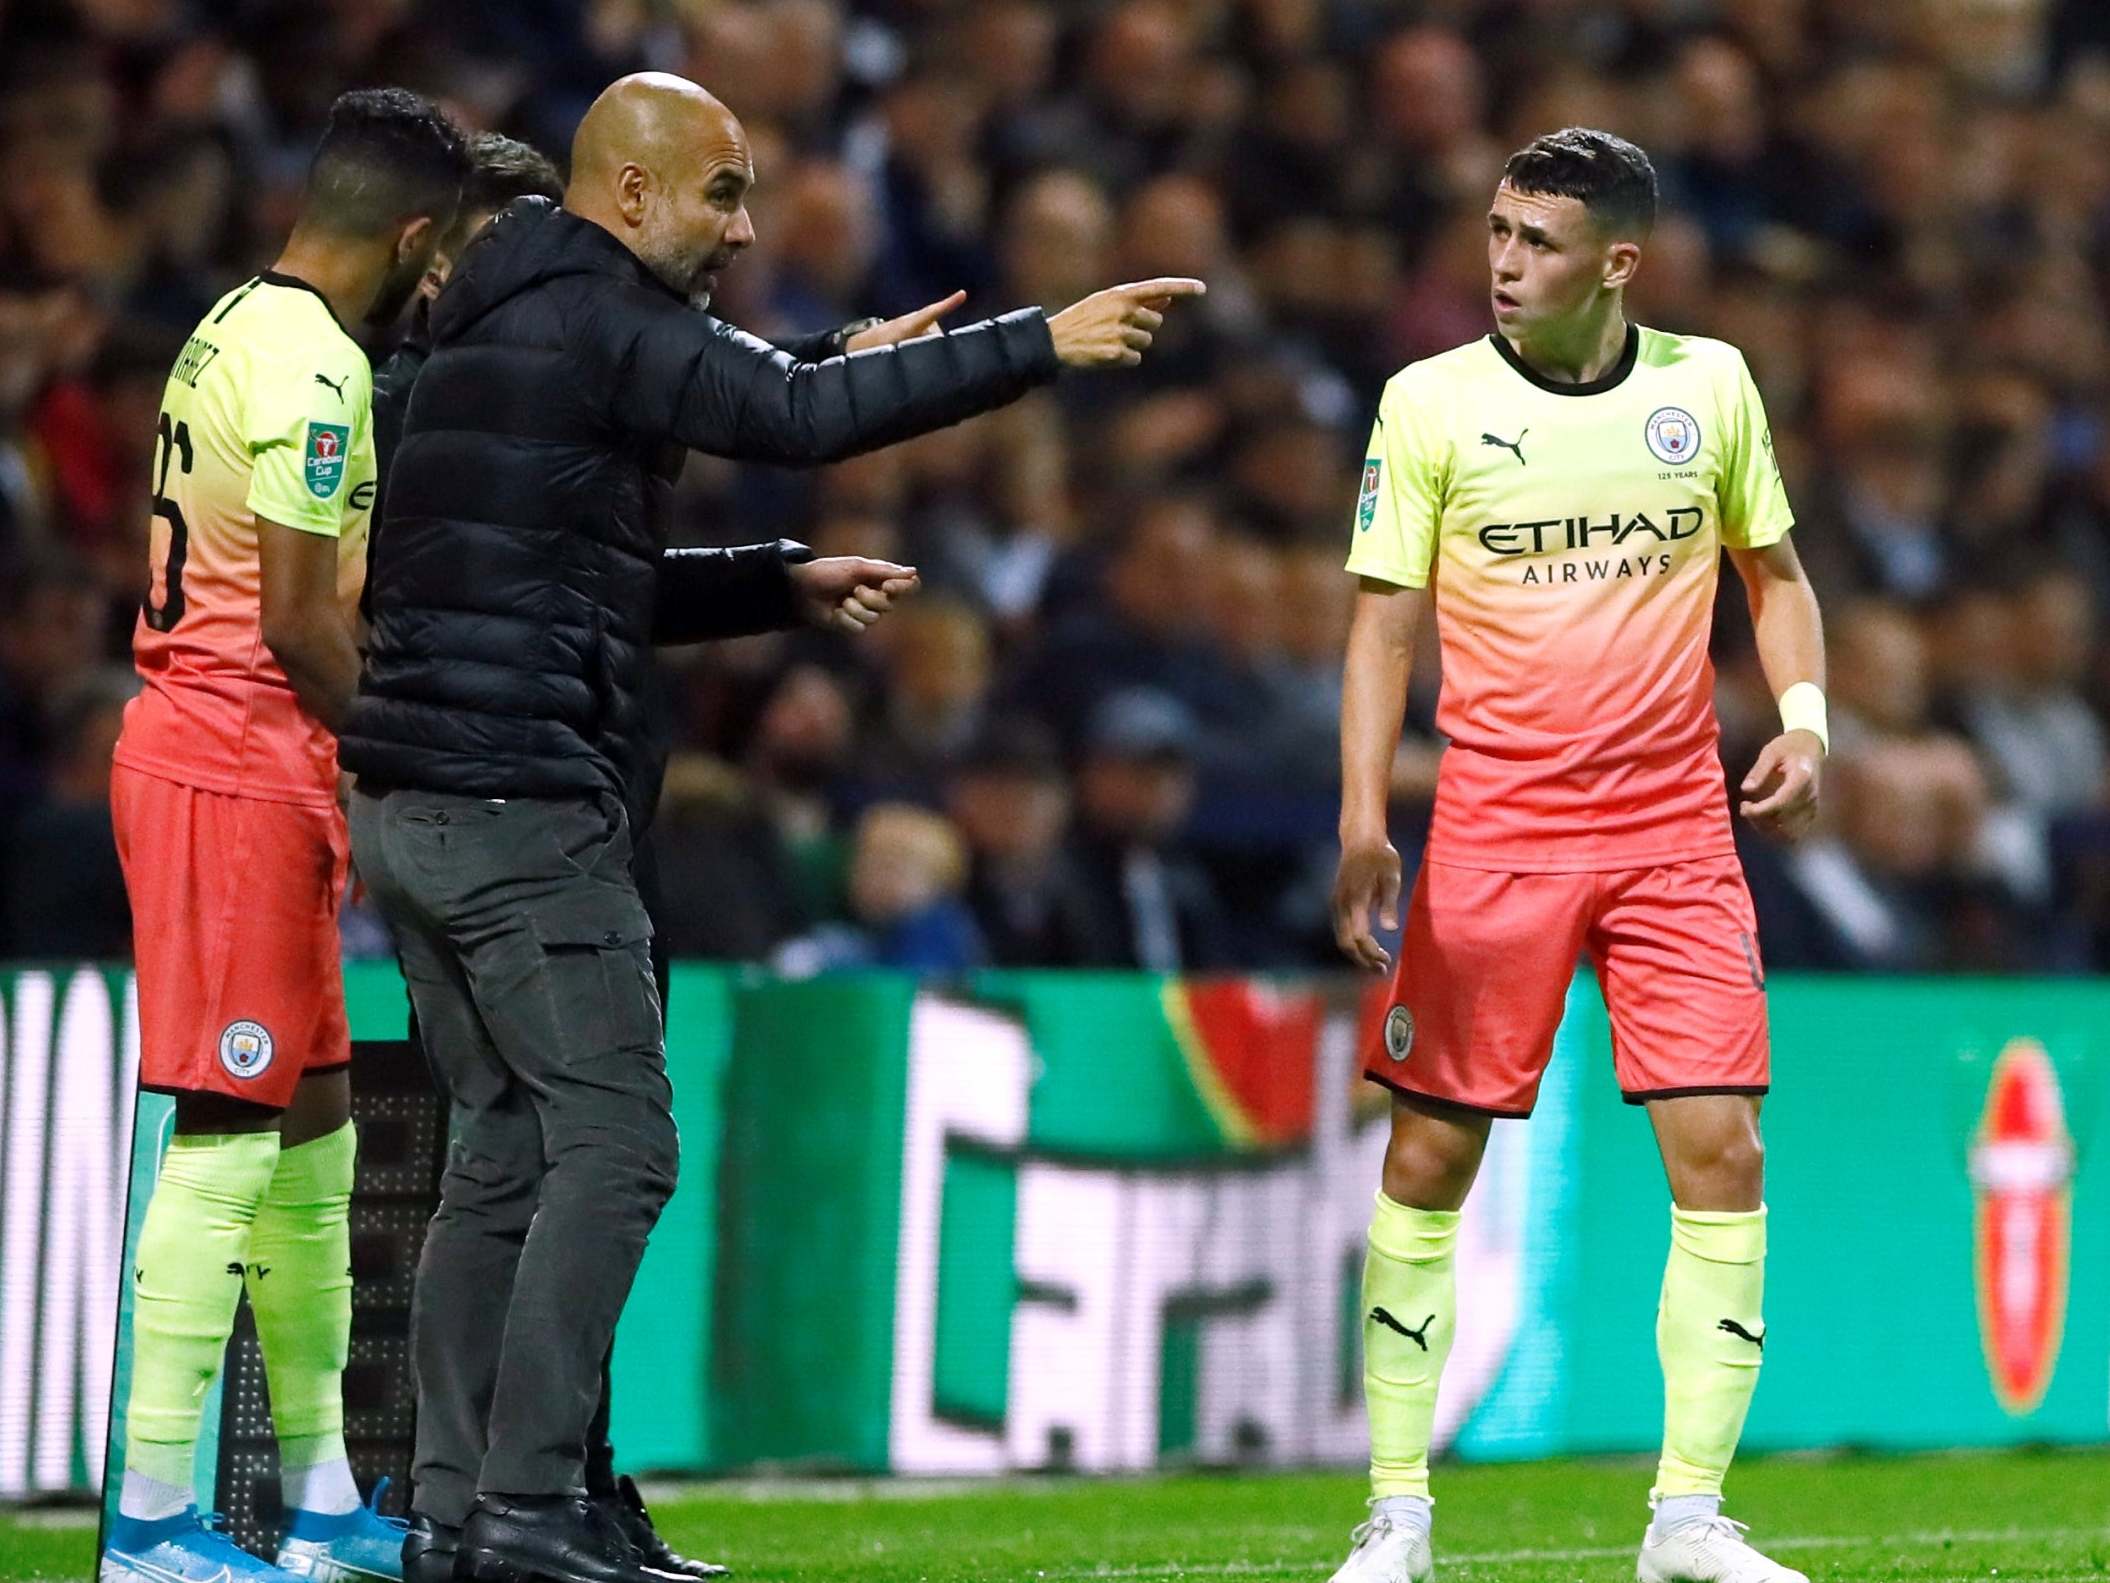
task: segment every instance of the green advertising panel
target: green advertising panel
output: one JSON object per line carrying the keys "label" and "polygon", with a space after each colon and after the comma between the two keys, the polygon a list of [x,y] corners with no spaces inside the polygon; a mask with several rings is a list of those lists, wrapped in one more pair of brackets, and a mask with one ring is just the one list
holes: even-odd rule
{"label": "green advertising panel", "polygon": [[[1135,976],[1002,973],[944,994],[881,975],[817,986],[762,985],[735,995],[737,1064],[768,1057],[772,1105],[729,1104],[743,1154],[791,1172],[783,1236],[740,1217],[745,1302],[798,1289],[802,1276],[756,1277],[816,1235],[834,1267],[854,1247],[862,1284],[894,1238],[887,1313],[867,1286],[839,1293],[857,1328],[835,1330],[830,1377],[854,1382],[796,1437],[753,1442],[754,1455],[921,1472],[1355,1460],[1362,1455],[1352,1295],[1384,1138],[1384,1104],[1354,1078],[1361,1014],[1351,994],[1307,985],[1177,985]],[[1753,1447],[1915,1447],[2104,1439],[2110,1432],[2110,1171],[2100,1163],[2108,1100],[2094,1030],[2110,1027],[2110,988],[2094,983],[1807,981],[1774,984],[1775,1091],[1766,1103],[1770,1224],[1768,1365],[1747,1435]],[[1668,1196],[1645,1113],[1619,1099],[1601,999],[1580,977],[1534,1119],[1499,1125],[1462,1236],[1460,1329],[1437,1432],[1458,1456],[1489,1458],[1653,1448],[1661,1428],[1653,1314],[1668,1240]],[[792,1375],[722,1370],[720,1413],[762,1422],[816,1362],[792,1336],[773,1344]],[[840,1094],[795,1093],[783,1065],[800,1048],[834,1072],[857,1068]],[[845,1193],[803,1200],[796,1180],[817,1148]]]}
{"label": "green advertising panel", "polygon": [[[1766,1364],[1745,1440],[1755,1448],[1834,1446],[1897,1448],[2110,1439],[2110,1182],[2102,1041],[2110,1029],[2110,990],[2101,984],[1950,980],[1898,982],[1811,978],[1771,985],[1774,1085],[1763,1111],[1769,1200]],[[1558,1416],[1565,1447],[1616,1450],[1649,1444],[1661,1427],[1653,1339],[1656,1292],[1668,1239],[1665,1191],[1646,1122],[1602,1081],[1589,1081],[1580,1120],[1576,1235],[1585,1301],[1575,1309]],[[2021,1070],[2036,1074],[2037,1135],[1998,1140],[1988,1133],[1995,1074],[2005,1058],[2010,1089]],[[1609,1072],[1609,1038],[1600,1015],[1578,1019],[1579,1054],[1600,1073]],[[2017,1360],[2022,1388],[2004,1402],[1990,1358],[2003,1344]]]}

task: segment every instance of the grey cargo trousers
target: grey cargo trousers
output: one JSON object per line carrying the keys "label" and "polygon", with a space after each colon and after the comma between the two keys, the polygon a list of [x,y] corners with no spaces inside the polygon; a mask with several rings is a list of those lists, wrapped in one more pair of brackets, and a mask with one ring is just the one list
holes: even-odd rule
{"label": "grey cargo trousers", "polygon": [[553,1494],[582,1490],[585,1442],[601,1391],[601,1367],[652,1228],[676,1183],[678,1152],[647,918],[633,881],[629,831],[618,799],[489,799],[403,790],[353,794],[349,826],[357,870],[390,924],[428,1054],[452,1099],[452,1125],[441,1196],[420,1260],[413,1303],[412,1356],[418,1403],[413,1509],[458,1526],[478,1493]]}

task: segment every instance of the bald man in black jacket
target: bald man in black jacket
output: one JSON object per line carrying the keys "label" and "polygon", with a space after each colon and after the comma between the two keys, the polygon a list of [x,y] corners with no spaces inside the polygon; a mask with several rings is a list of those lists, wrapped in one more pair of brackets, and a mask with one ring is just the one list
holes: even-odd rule
{"label": "bald man in black jacket", "polygon": [[350,820],[359,870],[391,923],[428,1049],[455,1102],[449,1161],[413,1300],[419,1421],[414,1512],[462,1530],[456,1574],[496,1582],[651,1583],[624,1535],[583,1496],[584,1447],[606,1348],[678,1164],[659,1013],[625,810],[646,746],[648,646],[764,630],[810,616],[860,629],[914,586],[909,569],[858,560],[797,563],[774,546],[665,564],[667,499],[687,449],[800,466],[840,459],[987,411],[1074,367],[1138,363],[1169,300],[1201,286],[1171,279],[1109,289],[1049,318],[1033,308],[935,337],[805,365],[701,311],[717,276],[754,237],[744,201],[754,173],[739,121],[693,83],[649,73],[612,85],[580,124],[563,209],[529,198],[507,208],[468,249],[430,316],[434,351],[416,383],[389,481],[388,519],[370,577],[371,636],[361,687],[341,738],[340,761],[360,777]]}
{"label": "bald man in black jacket", "polygon": [[[451,272],[453,261],[499,211],[523,196],[560,201],[564,184],[553,163],[531,147],[497,133],[482,133],[470,140],[471,173],[465,182],[457,221],[441,244],[422,288],[408,332],[374,377],[374,431],[381,491],[373,512],[370,557],[385,539],[388,470],[403,434],[411,392],[432,351],[430,303]],[[629,1535],[641,1559],[655,1569],[701,1579],[722,1574],[726,1568],[679,1555],[660,1537],[633,1480],[616,1474],[611,1432],[611,1371],[604,1360],[600,1400],[587,1437],[584,1479],[587,1497]],[[630,777],[625,810],[633,836],[635,882],[653,930],[651,970],[664,1011],[671,986],[670,966],[657,922],[660,890],[649,832],[658,802],[671,727],[659,690],[648,680],[648,699],[638,760]],[[964,295],[958,294],[886,322],[871,318],[818,334],[774,344],[797,362],[814,362],[931,333]],[[404,1547],[405,1583],[445,1583],[451,1576],[458,1531],[415,1513]],[[660,566],[678,578],[692,561],[731,561],[751,552],[663,550]],[[798,547],[766,546],[781,559]],[[410,1037],[422,1046],[413,1014]]]}

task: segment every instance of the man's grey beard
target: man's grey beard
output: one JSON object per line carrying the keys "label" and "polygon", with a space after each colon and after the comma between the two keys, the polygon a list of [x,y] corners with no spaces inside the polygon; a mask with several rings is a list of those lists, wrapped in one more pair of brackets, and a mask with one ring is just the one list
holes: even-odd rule
{"label": "man's grey beard", "polygon": [[638,256],[649,272],[663,285],[686,300],[691,307],[700,310],[707,308],[712,294],[709,287],[691,288],[690,281],[696,276],[707,272],[704,266],[708,261],[691,266],[687,260],[664,259],[640,250]]}

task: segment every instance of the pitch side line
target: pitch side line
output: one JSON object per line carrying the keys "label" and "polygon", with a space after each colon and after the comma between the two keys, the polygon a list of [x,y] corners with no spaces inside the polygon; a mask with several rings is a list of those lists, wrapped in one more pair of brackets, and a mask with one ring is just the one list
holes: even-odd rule
{"label": "pitch side line", "polygon": [[[2099,1527],[2019,1528],[1971,1530],[1943,1529],[1884,1535],[1842,1535],[1762,1537],[1761,1548],[1770,1551],[1839,1549],[1867,1545],[1915,1545],[2075,1540],[2110,1537],[2110,1526]],[[1164,1576],[1271,1576],[1309,1572],[1311,1562],[1239,1562],[1194,1564],[1169,1562],[1164,1565],[1040,1572],[1035,1575],[1052,1583],[1081,1583],[1085,1580]],[[1613,1546],[1534,1548],[1471,1552],[1439,1551],[1439,1562],[1448,1565],[1479,1565],[1542,1561],[1553,1562],[1611,1559],[1635,1553],[1639,1541]]]}

